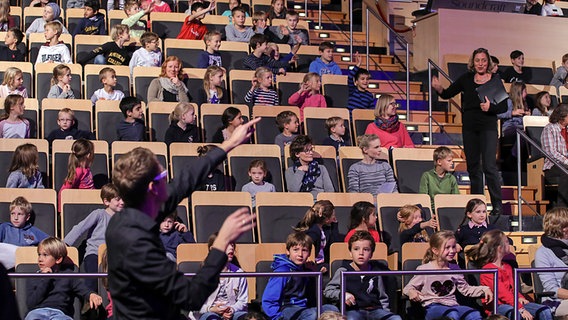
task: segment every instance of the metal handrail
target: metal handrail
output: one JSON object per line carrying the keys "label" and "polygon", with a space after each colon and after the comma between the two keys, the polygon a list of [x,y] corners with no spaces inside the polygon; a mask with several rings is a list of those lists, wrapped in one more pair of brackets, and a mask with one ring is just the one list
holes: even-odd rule
{"label": "metal handrail", "polygon": [[517,187],[518,197],[517,201],[518,205],[519,231],[522,231],[522,201],[524,201],[521,196],[521,190],[522,186],[521,177],[521,138],[544,155],[544,157],[551,161],[556,166],[566,175],[568,176],[568,170],[560,162],[555,159],[549,154],[543,150],[541,146],[540,146],[535,142],[521,129],[517,128],[516,130],[517,166]]}
{"label": "metal handrail", "polygon": [[341,272],[340,284],[341,292],[340,297],[341,313],[345,315],[345,285],[344,287],[345,277],[352,275],[375,275],[379,276],[386,275],[436,275],[440,274],[444,275],[455,274],[472,274],[493,273],[493,294],[494,298],[493,300],[494,310],[497,310],[498,300],[498,283],[497,279],[498,269],[474,269],[461,270],[463,269],[453,270],[444,269],[442,270],[414,270],[402,271],[392,270],[386,271],[347,271]]}
{"label": "metal handrail", "polygon": [[[513,273],[514,271],[513,278],[514,280],[513,297],[518,297],[519,291],[519,280],[518,282],[519,273],[524,273],[547,272],[568,272],[568,267],[561,267],[559,268],[556,267],[552,268],[513,268]],[[519,320],[519,312],[517,312],[518,308],[518,299],[514,299],[513,311],[515,310],[513,320]]]}
{"label": "metal handrail", "polygon": [[[432,87],[431,83],[432,77],[432,67],[434,68],[451,83],[454,83],[451,79],[435,62],[428,58],[428,108],[429,130],[429,143],[431,146],[433,142],[432,133],[433,132],[432,125],[432,118],[433,120],[432,111]],[[461,112],[461,108],[460,109]]]}
{"label": "metal handrail", "polygon": [[[470,274],[493,273],[493,287],[494,299],[493,303],[496,311],[497,305],[498,290],[497,281],[497,269],[453,270],[443,269],[445,270],[416,270],[400,271],[396,270],[380,271],[346,271],[341,273],[340,284],[341,289],[340,300],[343,303],[345,299],[345,287],[344,285],[345,277],[351,275],[359,275],[363,274],[368,275],[431,275],[442,274],[446,275],[451,274]],[[317,277],[316,293],[317,315],[321,314],[322,296],[323,293],[322,286],[323,273],[319,272],[233,272],[227,273],[223,272],[219,277],[228,277],[232,278],[237,277],[287,277],[291,276],[308,277]],[[103,278],[108,277],[108,273],[9,273],[8,276],[12,278],[39,278],[43,277],[56,278]],[[189,277],[195,276],[197,273],[184,273],[184,276]],[[344,314],[345,305],[341,302],[341,313]],[[517,276],[517,269],[515,269],[515,276]],[[515,283],[515,290],[517,289]]]}
{"label": "metal handrail", "polygon": [[[366,53],[367,57],[366,62],[366,68],[369,69],[369,55],[370,51],[369,47],[369,12],[382,24],[400,41],[402,46],[405,48],[406,58],[406,117],[407,121],[410,121],[410,71],[410,56],[409,45],[407,41],[401,36],[387,23],[375,12],[370,10],[369,7],[366,7],[366,30],[365,34],[366,38]],[[350,53],[351,61],[353,61],[353,29],[352,14],[352,10],[350,10]]]}

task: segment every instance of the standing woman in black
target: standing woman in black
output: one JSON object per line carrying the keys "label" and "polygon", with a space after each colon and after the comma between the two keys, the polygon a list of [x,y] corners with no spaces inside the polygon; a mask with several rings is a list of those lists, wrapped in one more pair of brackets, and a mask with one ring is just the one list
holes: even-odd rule
{"label": "standing woman in black", "polygon": [[507,99],[497,105],[491,104],[486,96],[484,101],[480,100],[476,89],[498,75],[491,73],[492,65],[488,51],[482,47],[473,52],[468,65],[469,72],[461,76],[445,90],[436,76],[432,77],[432,86],[442,98],[448,99],[462,92],[462,131],[464,147],[468,172],[470,177],[472,194],[484,194],[483,173],[485,175],[493,209],[492,215],[498,215],[502,213],[502,199],[500,182],[496,160],[498,138],[497,119],[497,114],[507,111]]}

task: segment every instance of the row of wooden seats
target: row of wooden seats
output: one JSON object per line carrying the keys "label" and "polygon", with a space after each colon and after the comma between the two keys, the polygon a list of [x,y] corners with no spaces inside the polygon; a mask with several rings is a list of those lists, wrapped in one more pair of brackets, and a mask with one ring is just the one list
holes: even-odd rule
{"label": "row of wooden seats", "polygon": [[[138,146],[142,146],[148,148],[154,152],[164,168],[170,168],[170,177],[174,177],[189,159],[196,159],[198,155],[197,148],[203,144],[172,143],[169,148],[162,142],[139,142],[117,141],[110,144],[102,140],[93,140],[95,147],[95,158],[91,167],[95,180],[96,187],[100,187],[107,182],[114,163],[119,156]],[[285,191],[283,172],[287,168],[292,165],[289,153],[289,146],[285,148],[285,161],[282,162],[280,149],[277,145],[247,144],[238,147],[228,154],[227,168],[224,174],[231,178],[229,190],[239,190],[249,181],[248,170],[249,163],[256,158],[266,161],[268,173],[268,181],[274,184],[277,191]],[[9,167],[13,152],[17,146],[28,142],[37,146],[39,153],[39,169],[44,175],[44,185],[59,190],[67,173],[67,161],[73,142],[72,140],[55,140],[51,147],[51,153],[46,140],[38,139],[0,139],[0,162]],[[417,148],[413,149],[397,148],[392,150],[390,156],[387,150],[383,149],[383,159],[391,162],[400,192],[415,193],[419,192],[419,176],[433,167],[432,148]],[[348,167],[362,159],[362,153],[358,147],[341,147],[337,159],[335,147],[319,145],[314,148],[321,156],[320,163],[326,167],[336,191],[347,191]],[[456,153],[456,171],[465,171],[465,165]],[[0,172],[0,187],[4,186],[8,175],[8,171]]]}

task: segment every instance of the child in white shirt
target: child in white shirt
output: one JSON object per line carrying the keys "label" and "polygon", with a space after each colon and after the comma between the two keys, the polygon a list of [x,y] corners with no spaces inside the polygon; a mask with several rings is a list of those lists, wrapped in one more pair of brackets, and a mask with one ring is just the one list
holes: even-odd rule
{"label": "child in white shirt", "polygon": [[123,99],[125,95],[122,91],[118,90],[114,90],[117,83],[116,74],[115,70],[109,67],[104,67],[99,73],[99,81],[103,84],[103,88],[97,90],[92,94],[91,100],[94,106],[98,100],[115,100],[119,101]]}

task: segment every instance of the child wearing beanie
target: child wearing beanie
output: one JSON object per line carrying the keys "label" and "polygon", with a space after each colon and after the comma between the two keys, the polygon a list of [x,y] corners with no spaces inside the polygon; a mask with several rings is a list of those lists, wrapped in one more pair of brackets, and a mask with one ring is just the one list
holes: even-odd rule
{"label": "child wearing beanie", "polygon": [[[43,12],[43,16],[34,20],[30,26],[26,31],[26,36],[28,36],[32,33],[44,33],[44,25],[48,22],[53,21],[57,21],[61,23],[60,19],[61,9],[57,3],[48,3],[44,8]],[[69,33],[67,29],[62,25],[62,33]]]}

